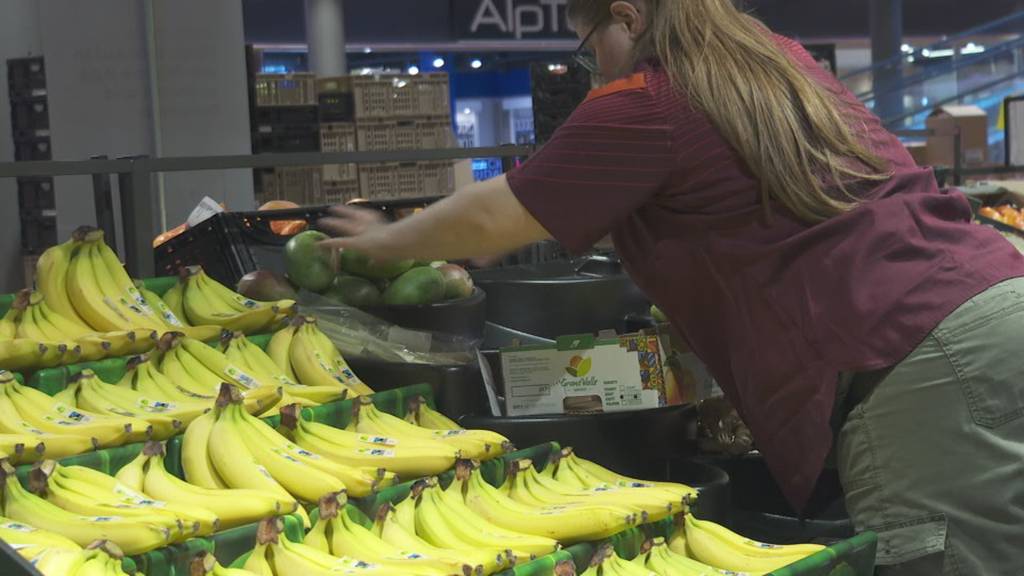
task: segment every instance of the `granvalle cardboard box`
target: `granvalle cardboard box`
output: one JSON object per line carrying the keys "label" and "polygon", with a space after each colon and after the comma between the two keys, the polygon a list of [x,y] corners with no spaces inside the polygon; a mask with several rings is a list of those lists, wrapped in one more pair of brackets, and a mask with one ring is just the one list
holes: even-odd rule
{"label": "granvalle cardboard box", "polygon": [[573,335],[560,337],[555,344],[504,348],[501,352],[501,366],[505,392],[507,416],[551,414],[581,414],[649,409],[680,403],[671,371],[667,371],[664,348],[657,333],[641,333],[599,339],[591,335]]}
{"label": "granvalle cardboard box", "polygon": [[988,117],[984,110],[976,106],[947,105],[936,108],[926,120],[926,127],[935,133],[928,137],[927,150],[928,164],[934,166],[951,166],[955,164],[954,137],[958,130],[961,136],[962,157],[964,166],[979,166],[985,164],[988,158]]}

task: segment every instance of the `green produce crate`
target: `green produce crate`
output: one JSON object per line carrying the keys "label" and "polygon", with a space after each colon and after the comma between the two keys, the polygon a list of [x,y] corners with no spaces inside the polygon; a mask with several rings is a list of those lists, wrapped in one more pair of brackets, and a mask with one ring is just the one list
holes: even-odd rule
{"label": "green produce crate", "polygon": [[[789,566],[773,571],[765,576],[874,576],[877,536],[874,532],[864,532],[850,539],[838,542],[817,553]],[[577,569],[581,572],[586,569],[595,551],[602,545],[611,542],[619,556],[628,559],[635,558],[639,553],[642,545],[646,539],[657,537],[669,537],[673,529],[672,519],[667,519],[660,522],[634,527],[601,542],[577,544],[567,549],[576,562]]]}
{"label": "green produce crate", "polygon": [[[160,277],[141,280],[144,287],[162,297],[178,280],[177,277]],[[0,316],[6,313],[15,300],[16,294],[0,294]]]}

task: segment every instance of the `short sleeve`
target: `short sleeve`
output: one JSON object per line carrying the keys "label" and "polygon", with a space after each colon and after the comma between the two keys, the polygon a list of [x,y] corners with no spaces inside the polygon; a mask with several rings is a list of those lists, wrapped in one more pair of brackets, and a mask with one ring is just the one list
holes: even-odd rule
{"label": "short sleeve", "polygon": [[646,86],[641,73],[591,93],[548,142],[520,167],[508,173],[507,180],[516,197],[551,235],[573,253],[584,252],[646,203],[665,185],[674,164],[670,129],[656,100]]}

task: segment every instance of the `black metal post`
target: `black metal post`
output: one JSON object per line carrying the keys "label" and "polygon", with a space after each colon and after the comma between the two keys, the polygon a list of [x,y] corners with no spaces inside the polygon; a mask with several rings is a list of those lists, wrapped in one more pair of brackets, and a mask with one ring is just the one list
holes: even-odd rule
{"label": "black metal post", "polygon": [[[870,23],[872,58],[873,65],[881,63],[901,55],[903,41],[902,0],[870,0]],[[873,80],[874,93],[879,95],[875,101],[875,112],[884,122],[903,115],[903,95],[897,90],[891,89],[899,83],[902,75],[902,60],[896,59],[893,64],[875,69]]]}
{"label": "black metal post", "polygon": [[144,157],[136,157],[132,159],[132,168],[130,172],[118,173],[118,182],[124,238],[124,251],[123,258],[130,274],[136,278],[146,278],[153,277],[155,273],[152,242],[157,233],[155,214],[155,200],[152,184],[152,174],[149,168],[148,159]]}
{"label": "black metal post", "polygon": [[963,183],[963,163],[962,140],[961,130],[957,128],[953,136],[954,152],[953,181],[954,186],[961,186]]}
{"label": "black metal post", "polygon": [[[92,180],[97,227],[103,231],[107,243],[112,246],[116,246],[116,230],[112,191],[109,174],[96,173],[92,175]],[[91,157],[96,160],[107,160],[107,155]]]}

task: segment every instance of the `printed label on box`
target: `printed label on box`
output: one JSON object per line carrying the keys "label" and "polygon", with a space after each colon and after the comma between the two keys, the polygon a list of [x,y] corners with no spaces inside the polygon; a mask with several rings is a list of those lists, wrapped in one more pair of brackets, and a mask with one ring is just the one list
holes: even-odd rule
{"label": "printed label on box", "polygon": [[508,416],[546,414],[611,412],[655,408],[666,405],[663,355],[656,335],[632,334],[613,339],[596,340],[591,336],[573,336],[560,338],[555,346],[536,346],[502,349],[501,361],[504,378],[506,407]]}

